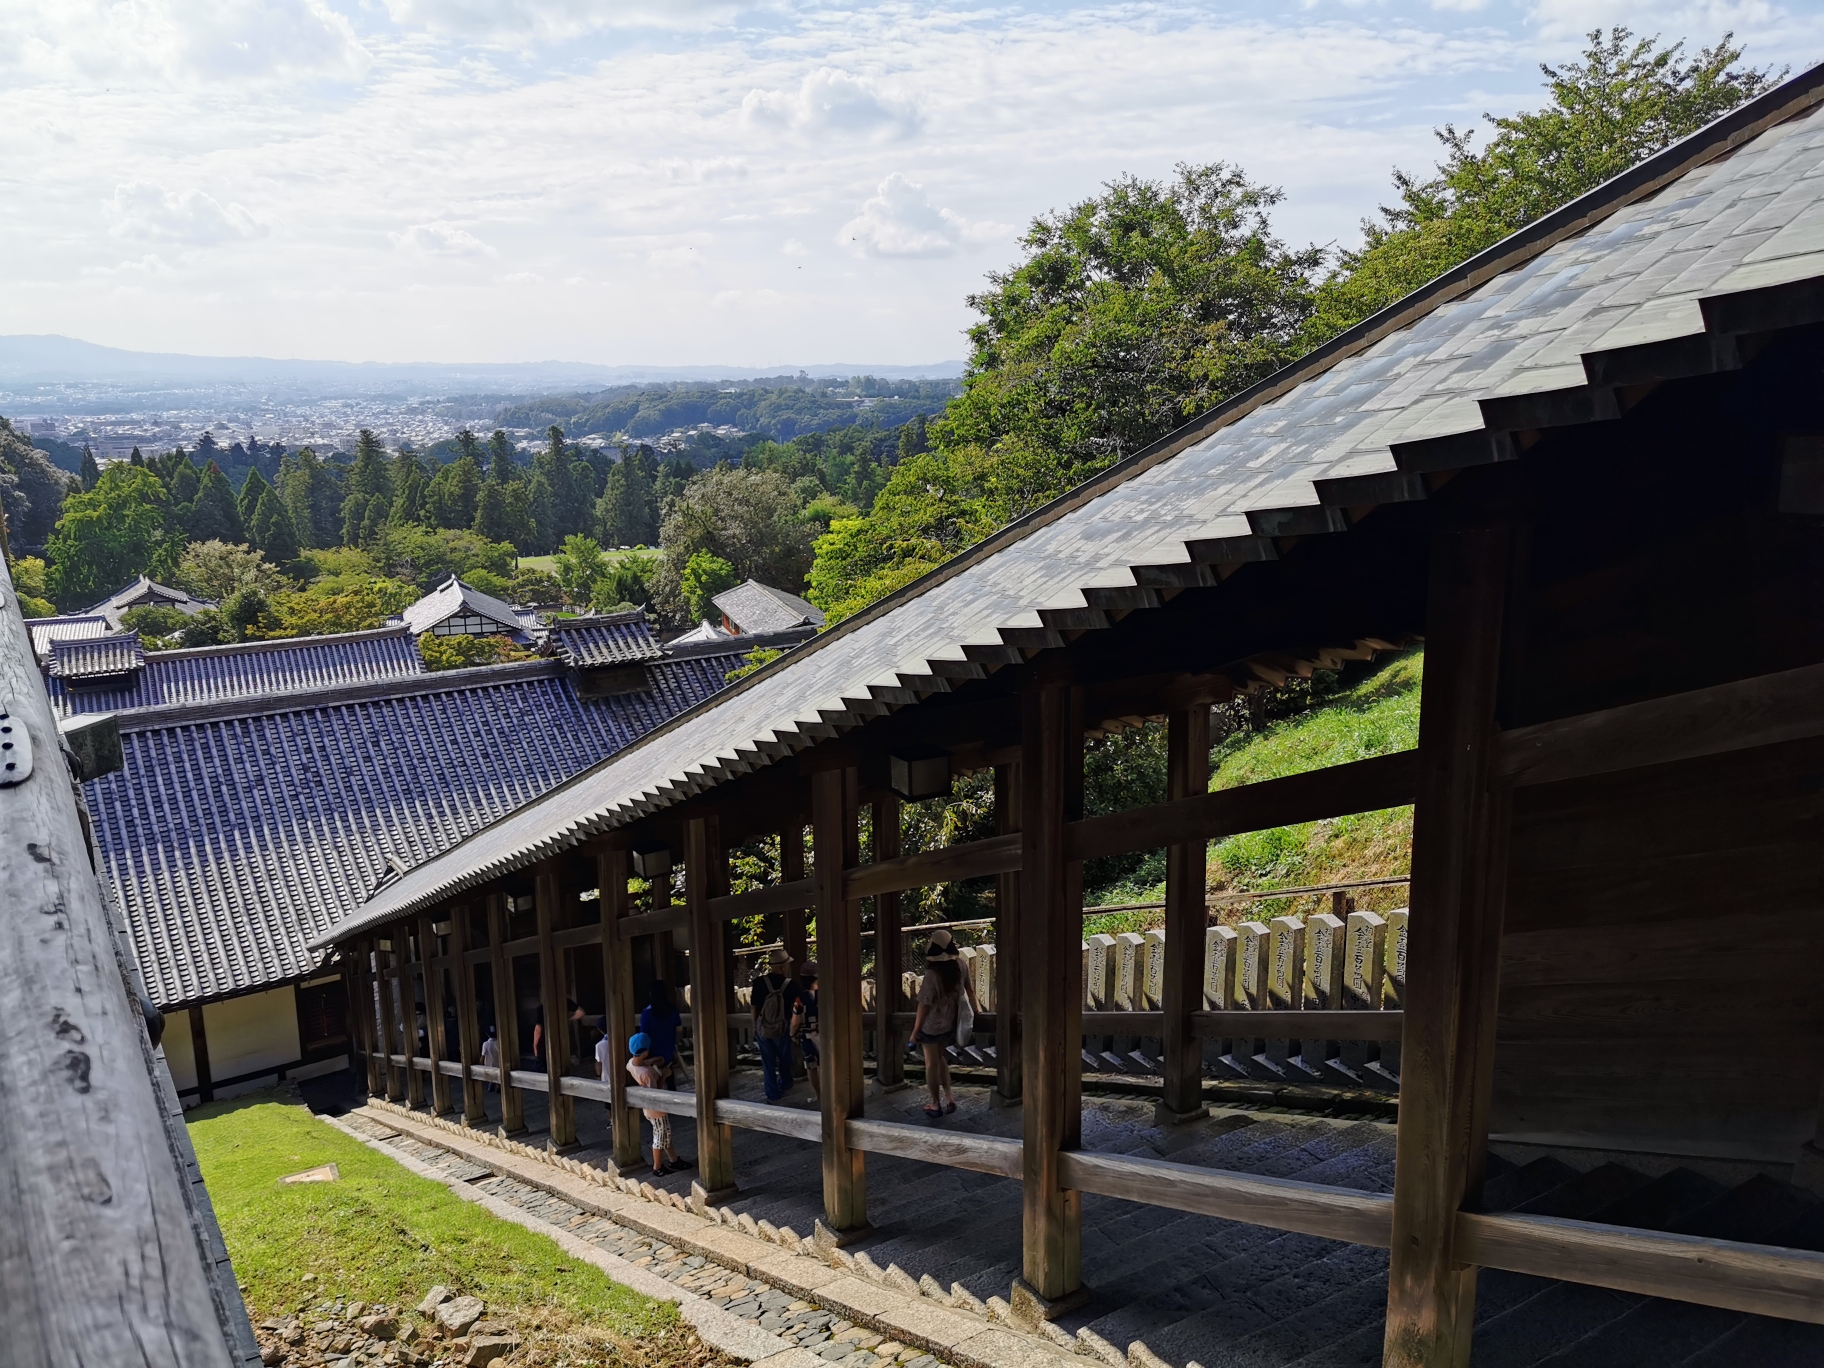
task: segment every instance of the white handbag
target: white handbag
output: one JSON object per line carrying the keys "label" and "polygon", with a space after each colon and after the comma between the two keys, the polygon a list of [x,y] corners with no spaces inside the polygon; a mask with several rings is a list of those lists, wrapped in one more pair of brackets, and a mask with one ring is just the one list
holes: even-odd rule
{"label": "white handbag", "polygon": [[958,1048],[965,1048],[971,1043],[974,1020],[974,1011],[967,990],[959,988],[955,1042]]}

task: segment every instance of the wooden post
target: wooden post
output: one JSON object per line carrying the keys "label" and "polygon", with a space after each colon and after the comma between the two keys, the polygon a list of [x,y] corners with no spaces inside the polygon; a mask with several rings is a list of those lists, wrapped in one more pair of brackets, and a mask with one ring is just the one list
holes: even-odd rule
{"label": "wooden post", "polygon": [[[875,919],[875,979],[877,1081],[884,1089],[904,1086],[903,1068],[907,1040],[901,1028],[891,1025],[890,1015],[899,1009],[902,993],[903,938],[901,932],[902,894],[894,892],[876,896]],[[901,853],[901,803],[895,796],[874,799],[872,806],[873,861],[898,858]]]}
{"label": "wooden post", "polygon": [[354,1020],[353,1038],[359,1043],[365,1057],[368,1095],[372,1097],[384,1094],[384,1079],[381,1073],[376,1036],[376,1005],[373,968],[374,946],[370,939],[354,943],[350,950],[354,990],[350,998],[350,1010]]}
{"label": "wooden post", "polygon": [[509,1075],[519,1062],[519,1050],[516,994],[511,961],[506,954],[507,922],[503,894],[488,894],[487,905],[495,1014],[500,1063],[501,1131],[502,1136],[518,1136],[526,1131],[521,1090],[509,1083]]}
{"label": "wooden post", "polygon": [[555,921],[562,892],[557,863],[547,860],[538,865],[535,880],[535,912],[539,950],[543,1053],[547,1080],[548,1148],[560,1153],[577,1147],[575,1124],[574,1098],[560,1090],[571,1058],[570,1016],[563,959],[554,942]]}
{"label": "wooden post", "polygon": [[604,1073],[611,1092],[610,1112],[613,1164],[624,1173],[642,1167],[639,1116],[626,1102],[628,1046],[637,1021],[631,940],[620,935],[619,923],[628,913],[628,853],[624,850],[607,850],[597,854],[605,999],[604,1029],[607,1043]]}
{"label": "wooden post", "polygon": [[[379,1002],[378,1019],[380,1030],[380,1043],[384,1066],[383,1084],[388,1101],[399,1101],[404,1094],[394,1057],[401,1052],[396,1047],[399,1039],[397,1001],[396,966],[400,954],[396,948],[382,949],[376,941],[376,986]],[[388,931],[386,945],[396,946],[401,932],[397,925]]]}
{"label": "wooden post", "polygon": [[464,904],[451,909],[450,956],[453,968],[452,982],[456,996],[463,1093],[463,1123],[473,1128],[482,1125],[486,1120],[484,1085],[472,1075],[472,1069],[480,1061],[480,1037],[475,988],[474,967],[468,963],[470,908]]}
{"label": "wooden post", "polygon": [[200,1101],[206,1103],[214,1101],[213,1082],[209,1058],[202,1005],[193,1005],[188,1010],[194,1066]]}
{"label": "wooden post", "polygon": [[420,954],[424,980],[427,1028],[427,1045],[433,1068],[430,1079],[433,1112],[440,1116],[447,1115],[452,1109],[452,1096],[448,1076],[439,1068],[447,1049],[445,1022],[444,975],[437,952],[437,937],[433,929],[433,916],[424,914],[419,920]]}
{"label": "wooden post", "polygon": [[1489,780],[1489,756],[1494,733],[1510,538],[1505,528],[1441,532],[1434,537],[1426,630],[1427,676],[1421,718],[1411,886],[1411,972],[1405,1009],[1385,1359],[1390,1368],[1455,1368],[1469,1362],[1476,1270],[1462,1265],[1452,1250],[1457,1211],[1479,1196],[1484,1171],[1505,876],[1506,800]]}
{"label": "wooden post", "polygon": [[414,948],[415,924],[403,921],[397,924],[395,965],[400,1007],[400,1032],[406,1064],[404,1069],[407,1104],[415,1110],[425,1106],[425,1078],[415,1066],[418,1038],[416,1028],[416,1007],[418,999],[414,970],[422,968],[425,957],[422,941]]}
{"label": "wooden post", "polygon": [[1081,953],[1081,863],[1067,861],[1066,824],[1081,815],[1082,723],[1067,683],[1041,681],[1029,687],[1022,701],[1022,993],[1024,1046],[1023,1163],[1023,1277],[1014,1284],[1012,1299],[1015,1324],[1035,1324],[1081,1304],[1086,1297],[1080,1274],[1081,1194],[1061,1182],[1059,1154],[1079,1147],[1081,1131],[1082,958]]}
{"label": "wooden post", "polygon": [[821,1054],[822,1162],[824,1217],[813,1234],[826,1245],[847,1244],[869,1231],[864,1153],[848,1144],[847,1121],[863,1117],[863,1092],[859,905],[843,897],[843,871],[859,863],[857,824],[859,781],[855,768],[820,771],[812,777],[813,832],[815,845],[814,890],[818,931],[819,1027]]}
{"label": "wooden post", "polygon": [[697,1105],[698,1177],[693,1183],[693,1202],[699,1206],[720,1204],[736,1193],[731,1127],[715,1120],[715,1102],[729,1096],[730,1052],[726,1005],[729,991],[723,949],[725,924],[713,918],[708,905],[725,879],[718,877],[717,866],[726,867],[716,817],[689,818],[686,831],[686,902],[689,916],[692,1028]]}
{"label": "wooden post", "polygon": [[[791,883],[804,879],[804,829],[800,816],[796,815],[780,832],[781,882]],[[797,967],[809,960],[805,909],[788,909],[783,915],[783,945]]]}
{"label": "wooden post", "polygon": [[[1203,960],[1207,914],[1205,908],[1207,844],[1201,842],[1168,847],[1166,863],[1165,954],[1163,969],[1163,1090],[1156,1112],[1159,1124],[1180,1123],[1202,1115],[1202,1042],[1191,1035],[1191,1013],[1200,1009],[1204,979]],[[1169,714],[1167,736],[1169,801],[1206,793],[1209,781],[1209,706],[1198,704]]]}
{"label": "wooden post", "polygon": [[[1021,960],[1020,875],[1016,872],[996,876],[996,912],[995,1001],[997,1006],[996,1051],[996,1085],[990,1098],[995,1106],[1018,1106],[1022,1089],[1022,1039],[1019,1013],[1022,1005],[1020,966]],[[994,766],[995,820],[997,835],[1010,834],[1020,830],[1021,766],[1015,761]]]}

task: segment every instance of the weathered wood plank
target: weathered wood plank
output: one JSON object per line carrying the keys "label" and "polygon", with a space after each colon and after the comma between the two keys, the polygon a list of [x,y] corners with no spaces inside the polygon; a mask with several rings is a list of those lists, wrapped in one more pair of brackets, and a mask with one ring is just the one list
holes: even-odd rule
{"label": "weathered wood plank", "polygon": [[[1204,935],[1209,919],[1205,904],[1208,852],[1206,841],[1171,844],[1166,851],[1165,934],[1162,1016],[1163,1075],[1158,1117],[1165,1123],[1203,1114],[1201,1048],[1192,1032],[1190,1016],[1202,1006]],[[1209,780],[1209,708],[1205,703],[1170,713],[1167,726],[1167,796],[1171,804],[1206,794]]]}
{"label": "weathered wood plank", "polygon": [[853,767],[821,771],[811,776],[818,941],[823,1194],[826,1226],[840,1238],[868,1229],[865,1159],[848,1143],[846,1122],[863,1115],[864,1097],[859,909],[846,877],[859,861],[858,832],[859,777]]}
{"label": "weathered wood plank", "polygon": [[1500,735],[1495,752],[1494,773],[1517,786],[1547,783],[1824,736],[1824,665],[1813,665],[1517,729]]}
{"label": "weathered wood plank", "polygon": [[[1406,1014],[1399,1010],[1301,1010],[1235,1011],[1202,1011],[1191,1014],[1192,1033],[1199,1038],[1222,1038],[1255,1035],[1267,1038],[1318,1039],[1345,1041],[1400,1041]],[[1105,1014],[1085,1013],[1085,1029],[1098,1029],[1094,1024]]]}
{"label": "weathered wood plank", "polygon": [[1022,1176],[1022,1142],[1012,1138],[939,1130],[932,1127],[885,1121],[854,1119],[847,1124],[850,1145],[856,1149],[1018,1179]]}
{"label": "weathered wood plank", "polygon": [[[425,995],[428,1050],[433,1060],[443,1061],[447,1053],[445,1014],[444,971],[438,963],[434,963],[437,939],[432,930],[433,918],[428,912],[419,918],[419,943]],[[437,1116],[447,1115],[452,1109],[452,1096],[447,1076],[440,1069],[431,1076],[432,1107]]]}
{"label": "weathered wood plank", "polygon": [[631,940],[620,934],[620,924],[627,919],[629,858],[625,849],[612,848],[600,851],[596,857],[601,916],[603,968],[606,999],[604,1027],[607,1045],[604,1073],[610,1092],[611,1138],[614,1163],[620,1169],[632,1169],[642,1161],[639,1119],[627,1102],[629,1043],[637,1022]]}
{"label": "weathered wood plank", "polygon": [[471,927],[470,912],[468,905],[458,905],[447,910],[451,923],[450,949],[451,973],[455,991],[458,1016],[459,1050],[463,1083],[463,1110],[465,1125],[478,1126],[486,1122],[485,1089],[473,1073],[480,1060],[480,1035],[474,966],[470,962],[468,942]]}
{"label": "weathered wood plank", "polygon": [[670,905],[659,910],[627,916],[618,922],[618,934],[627,939],[645,935],[660,935],[688,927],[689,921],[687,905]]}
{"label": "weathered wood plank", "polygon": [[549,1144],[561,1150],[577,1144],[574,1104],[562,1091],[560,1082],[569,1069],[571,1037],[563,957],[555,942],[555,922],[562,893],[557,862],[547,860],[536,868],[534,895],[537,932],[542,1024],[539,1034],[547,1074]]}
{"label": "weathered wood plank", "polygon": [[[1020,911],[1020,876],[1016,870],[998,875],[995,892],[996,931],[995,1004],[1004,1008],[1003,1019],[983,1028],[994,1033],[996,1045],[996,1074],[995,1100],[1002,1106],[1015,1105],[1022,1095],[1022,1046],[1020,1029],[1022,925]],[[1017,834],[1021,830],[1020,809],[1022,782],[1017,759],[994,766],[995,829],[998,836]]]}
{"label": "weathered wood plank", "polygon": [[506,941],[507,919],[503,895],[496,892],[487,895],[486,905],[489,930],[492,996],[501,1069],[509,1074],[507,1082],[501,1085],[501,1133],[507,1137],[525,1133],[523,1101],[515,1081],[517,1077],[532,1076],[515,1071],[520,1055],[517,1006],[512,964]]}
{"label": "weathered wood plank", "polygon": [[844,896],[851,899],[909,890],[934,884],[997,875],[1018,870],[1020,859],[1020,841],[1015,833],[887,860],[850,870],[844,880]]}
{"label": "weathered wood plank", "polygon": [[[906,1037],[893,1023],[892,1014],[903,998],[900,984],[903,959],[903,938],[901,934],[901,894],[893,891],[875,896],[875,963],[874,976],[877,1010],[875,1048],[877,1084],[889,1088],[902,1084]],[[890,796],[876,798],[872,805],[873,859],[877,863],[900,858],[902,811],[899,798]]]}
{"label": "weathered wood plank", "polygon": [[717,1101],[716,1115],[720,1124],[786,1136],[819,1144],[822,1136],[821,1112],[727,1098]]}
{"label": "weathered wood plank", "polygon": [[629,1105],[644,1110],[656,1110],[670,1114],[695,1118],[697,1111],[697,1099],[694,1093],[636,1087],[628,1087],[624,1092]]}
{"label": "weathered wood plank", "polygon": [[692,1033],[696,1095],[698,1183],[710,1194],[732,1195],[736,1183],[731,1129],[715,1120],[715,1101],[729,1096],[730,1046],[727,1018],[729,989],[723,945],[725,925],[710,915],[708,901],[721,893],[726,876],[726,855],[722,849],[716,817],[694,817],[686,823],[686,910],[689,918]]}
{"label": "weathered wood plank", "polygon": [[1482,1266],[1786,1319],[1824,1324],[1824,1253],[1726,1241],[1523,1214],[1484,1214],[1458,1213],[1456,1245],[1460,1256]]}
{"label": "weathered wood plank", "polygon": [[720,921],[808,909],[814,905],[814,882],[810,879],[801,877],[794,880],[738,894],[729,894],[710,900],[710,915]]}
{"label": "weathered wood plank", "polygon": [[1382,1248],[1390,1246],[1394,1200],[1389,1196],[1291,1180],[1255,1176],[1132,1156],[1074,1151],[1063,1158],[1064,1173],[1072,1188],[1131,1201]]}

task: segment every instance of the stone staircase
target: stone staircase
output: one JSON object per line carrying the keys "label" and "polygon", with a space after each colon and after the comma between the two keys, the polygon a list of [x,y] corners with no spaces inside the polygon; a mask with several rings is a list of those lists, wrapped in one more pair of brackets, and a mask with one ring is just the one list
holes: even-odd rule
{"label": "stone staircase", "polygon": [[[1388,1263],[1384,1251],[1091,1195],[1084,1198],[1082,1267],[1091,1300],[1047,1331],[1052,1340],[1111,1368],[1365,1368],[1380,1363]],[[1824,1364],[1824,1328],[1495,1271],[1479,1276],[1474,1368],[1700,1368]],[[863,1268],[955,1308],[993,1317],[1002,1310],[1020,1259],[1020,1188],[1011,1180],[874,1154],[868,1165],[872,1236],[851,1248]],[[1824,1251],[1824,1202],[1766,1176],[1728,1185],[1682,1167],[1652,1174],[1613,1163],[1583,1171],[1549,1157],[1514,1166],[1491,1156],[1485,1207]],[[1393,1188],[1394,1130],[1386,1123],[1222,1110],[1182,1127],[1158,1129],[1144,1100],[1085,1098],[1083,1148],[1380,1192]],[[738,1130],[735,1146],[741,1193],[729,1206],[756,1222],[808,1233],[821,1211],[820,1175],[813,1146],[783,1137]],[[1019,1112],[989,1108],[983,1090],[963,1089],[945,1130],[1018,1135]],[[871,1097],[868,1117],[925,1124],[921,1088]],[[606,1152],[603,1108],[578,1104],[586,1158]],[[686,1171],[654,1185],[687,1196],[691,1175]],[[526,1096],[528,1123],[542,1123],[542,1097]],[[736,1095],[758,1093],[757,1080],[736,1074]],[[810,1105],[802,1083],[784,1105]],[[675,1132],[688,1153],[693,1132],[683,1124]]]}

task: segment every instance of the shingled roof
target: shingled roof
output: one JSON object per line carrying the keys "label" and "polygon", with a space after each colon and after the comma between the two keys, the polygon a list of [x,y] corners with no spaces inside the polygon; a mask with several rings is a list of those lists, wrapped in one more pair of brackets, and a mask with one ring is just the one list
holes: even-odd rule
{"label": "shingled roof", "polygon": [[1346,532],[1350,509],[1425,498],[1424,472],[1511,458],[1514,432],[1615,414],[1617,386],[1737,367],[1736,333],[1824,320],[1824,66],[1804,73],[1477,256],[1265,381],[790,653],[543,800],[530,804],[389,886],[338,935],[389,919],[682,800],[873,718],[1114,621],[1119,614],[1158,606],[1162,590],[1220,584],[1224,568],[1278,557],[1277,539]]}
{"label": "shingled roof", "polygon": [[822,626],[825,620],[823,612],[803,598],[750,578],[736,587],[713,597],[712,602],[739,634],[754,635]]}
{"label": "shingled roof", "polygon": [[640,608],[619,613],[554,620],[546,632],[545,651],[578,668],[594,668],[656,660],[664,654]]}
{"label": "shingled roof", "polygon": [[51,646],[58,641],[89,639],[109,635],[111,630],[105,617],[85,614],[28,619],[27,625],[34,654],[41,663],[48,661]]}
{"label": "shingled roof", "polygon": [[439,624],[455,616],[472,614],[498,625],[502,633],[512,636],[520,636],[526,624],[522,616],[508,604],[469,585],[452,574],[448,580],[403,610],[401,618],[415,636],[431,631]]}
{"label": "shingled roof", "polygon": [[48,670],[52,679],[59,683],[61,692],[70,693],[70,686],[82,681],[112,679],[129,675],[143,668],[146,657],[137,632],[98,637],[55,641],[51,644]]}
{"label": "shingled roof", "polygon": [[213,601],[197,597],[183,590],[160,584],[141,574],[133,581],[86,610],[84,615],[104,617],[112,630],[120,630],[122,615],[134,607],[143,606],[171,607],[190,615],[219,606]]}
{"label": "shingled roof", "polygon": [[48,684],[54,711],[63,716],[232,699],[419,676],[425,668],[410,632],[402,626],[362,632],[160,652],[145,655],[137,675],[115,687],[68,688],[54,666]]}
{"label": "shingled roof", "polygon": [[124,907],[135,952],[153,998],[166,1007],[258,989],[310,971],[318,961],[306,944],[364,901],[395,861],[408,866],[424,861],[551,788],[717,690],[740,659],[728,656],[651,665],[648,690],[596,701],[581,700],[566,668],[556,661],[525,662],[259,697],[146,708],[121,714],[124,769],[85,786],[103,862]]}

